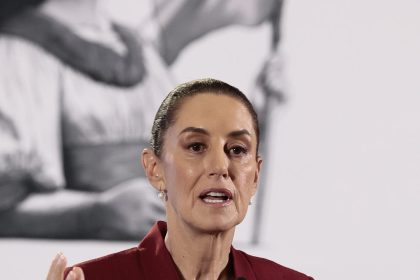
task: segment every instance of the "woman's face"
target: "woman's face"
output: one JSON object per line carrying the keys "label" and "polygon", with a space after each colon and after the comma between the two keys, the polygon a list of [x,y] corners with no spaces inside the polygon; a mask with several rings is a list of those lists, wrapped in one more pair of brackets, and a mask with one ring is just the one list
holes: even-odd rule
{"label": "woman's face", "polygon": [[210,94],[205,93],[186,98],[177,113],[176,121],[166,132],[160,164],[163,171],[164,183],[168,195],[167,206],[168,221],[176,220],[200,231],[211,232],[225,231],[231,229],[244,219],[251,197],[255,194],[262,159],[256,157],[257,140],[251,116],[245,106],[237,100],[229,96]]}

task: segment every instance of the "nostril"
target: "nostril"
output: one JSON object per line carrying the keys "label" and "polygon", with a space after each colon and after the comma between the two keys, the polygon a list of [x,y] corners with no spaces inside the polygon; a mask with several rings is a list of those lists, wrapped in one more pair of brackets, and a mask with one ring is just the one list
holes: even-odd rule
{"label": "nostril", "polygon": [[213,177],[224,177],[222,178],[227,179],[229,176],[229,174],[225,172],[213,172],[208,174],[210,175],[208,176]]}

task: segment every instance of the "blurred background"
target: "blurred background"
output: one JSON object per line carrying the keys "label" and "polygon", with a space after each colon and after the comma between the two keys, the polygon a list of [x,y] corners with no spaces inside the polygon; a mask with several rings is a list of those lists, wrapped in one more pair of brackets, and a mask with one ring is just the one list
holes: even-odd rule
{"label": "blurred background", "polygon": [[[158,68],[154,73],[168,76],[160,85],[164,88],[183,81],[204,77],[216,77],[233,84],[249,94],[263,112],[268,100],[273,98],[266,117],[266,171],[262,198],[257,198],[244,224],[239,227],[236,246],[250,253],[266,257],[320,279],[420,279],[420,223],[417,216],[420,212],[420,109],[420,81],[417,76],[420,71],[419,1],[398,1],[296,1],[284,1],[281,16],[281,39],[275,47],[275,23],[270,12],[262,21],[253,19],[249,22],[236,22],[194,38],[177,53],[175,60],[165,52],[158,52],[169,65],[167,70]],[[71,264],[134,246],[138,241],[83,240],[73,232],[75,240],[61,239],[71,237],[60,232],[54,239],[44,239],[45,230],[30,217],[23,225],[38,238],[6,237],[0,239],[0,257],[5,277],[9,279],[43,279],[55,252],[63,251]],[[161,26],[142,20],[156,14],[155,7],[161,1],[142,3],[132,0],[102,2],[103,8],[117,20],[130,27],[147,26],[141,35],[156,43],[156,32]],[[130,234],[113,231],[113,226],[102,239],[131,239]],[[25,202],[26,194],[22,194],[23,206],[39,209],[41,214],[54,206],[42,210],[43,201]],[[0,220],[0,227],[7,229],[22,213]],[[149,216],[160,215],[160,210],[151,197],[149,203],[154,210]],[[76,189],[71,192],[71,202],[79,199]],[[145,50],[143,54],[153,62],[158,60]],[[0,108],[6,108],[4,100],[0,99]],[[209,0],[208,9],[217,11]],[[273,90],[272,96],[265,94],[268,88]],[[58,197],[56,203],[63,204],[63,197]],[[85,203],[90,199],[82,198],[78,205]],[[144,136],[135,134],[130,140]],[[7,150],[6,144],[0,143],[2,149]],[[123,183],[129,194],[133,191]],[[106,203],[113,200],[106,196]],[[73,139],[72,145],[81,139]],[[6,73],[3,66],[0,71]]]}

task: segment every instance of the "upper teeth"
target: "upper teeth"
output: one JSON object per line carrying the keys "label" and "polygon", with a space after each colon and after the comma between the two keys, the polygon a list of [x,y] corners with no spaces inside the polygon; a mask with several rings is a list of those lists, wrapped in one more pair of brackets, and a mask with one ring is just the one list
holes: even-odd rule
{"label": "upper teeth", "polygon": [[214,196],[219,197],[226,196],[226,195],[225,193],[217,192],[210,192],[206,194],[209,196]]}

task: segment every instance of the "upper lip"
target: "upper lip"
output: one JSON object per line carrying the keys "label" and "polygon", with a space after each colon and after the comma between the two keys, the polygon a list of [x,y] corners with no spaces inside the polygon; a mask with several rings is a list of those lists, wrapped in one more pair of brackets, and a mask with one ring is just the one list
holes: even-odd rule
{"label": "upper lip", "polygon": [[212,192],[216,192],[225,194],[229,199],[232,199],[233,195],[231,191],[225,188],[210,188],[201,192],[199,196],[201,198],[205,197],[208,193]]}

